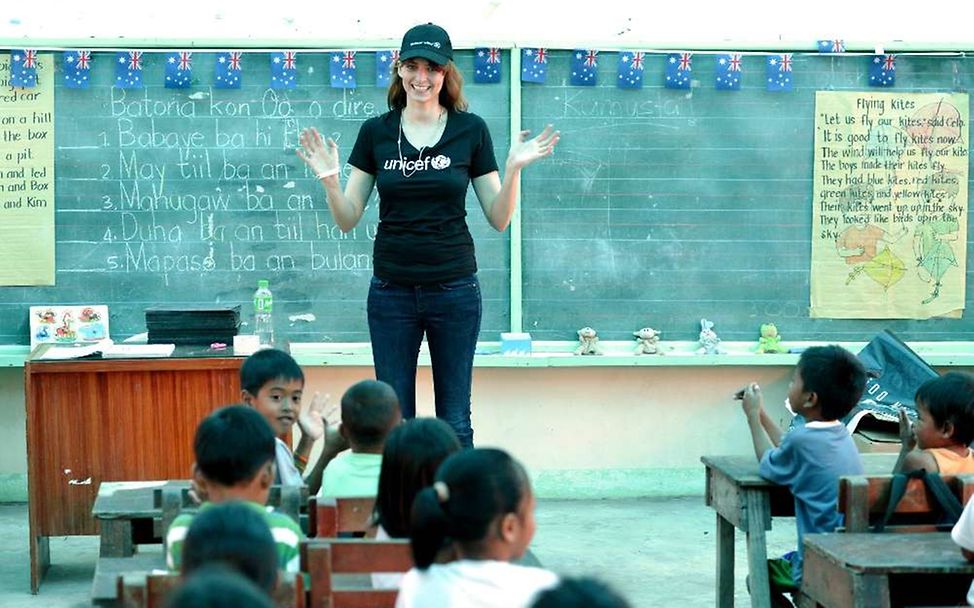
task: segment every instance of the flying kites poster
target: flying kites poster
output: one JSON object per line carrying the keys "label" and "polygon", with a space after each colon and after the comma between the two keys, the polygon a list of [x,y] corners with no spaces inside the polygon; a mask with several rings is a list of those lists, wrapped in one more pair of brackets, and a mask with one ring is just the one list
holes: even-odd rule
{"label": "flying kites poster", "polygon": [[969,95],[961,93],[820,92],[816,92],[812,214],[811,316],[830,318],[923,318],[962,316],[965,298],[968,199]]}

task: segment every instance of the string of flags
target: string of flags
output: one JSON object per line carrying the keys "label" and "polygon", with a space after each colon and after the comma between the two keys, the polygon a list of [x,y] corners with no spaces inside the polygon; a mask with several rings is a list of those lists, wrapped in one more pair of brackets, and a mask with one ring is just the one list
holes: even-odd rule
{"label": "string of flags", "polygon": [[[639,90],[644,86],[646,65],[651,56],[662,55],[664,63],[662,85],[671,89],[690,89],[701,60],[690,51],[657,53],[635,50],[617,51],[616,87]],[[745,57],[743,53],[708,54],[713,60],[713,88],[722,91],[740,91],[745,70]],[[147,52],[131,50],[114,53],[114,86],[124,89],[139,89],[144,87],[143,73]],[[328,51],[329,83],[332,88],[353,89],[358,86],[358,57],[364,53],[353,50]],[[237,51],[217,52],[211,83],[215,88],[238,89],[243,85],[246,53]],[[62,75],[64,86],[74,89],[88,88],[95,58],[90,50],[71,50],[62,52]],[[572,86],[597,86],[601,51],[595,49],[574,49],[569,56],[568,83]],[[165,88],[184,89],[194,86],[193,52],[189,51],[164,52],[164,84]],[[794,70],[792,53],[764,54],[766,91],[792,91]],[[477,47],[473,53],[473,80],[479,84],[502,83],[503,50],[496,47]],[[270,52],[271,87],[275,89],[294,89],[297,85],[299,54],[294,51]],[[15,49],[10,51],[10,86],[31,88],[37,85],[37,51],[32,49]],[[521,53],[521,81],[525,83],[546,84],[549,72],[550,50],[538,47],[512,51]],[[895,85],[896,56],[892,54],[874,54],[869,56],[867,84],[876,87],[891,87]],[[399,53],[397,49],[375,51],[375,87],[388,87]],[[844,40],[819,40],[816,45],[819,53],[834,55],[847,53]],[[758,59],[753,54],[748,60]]]}

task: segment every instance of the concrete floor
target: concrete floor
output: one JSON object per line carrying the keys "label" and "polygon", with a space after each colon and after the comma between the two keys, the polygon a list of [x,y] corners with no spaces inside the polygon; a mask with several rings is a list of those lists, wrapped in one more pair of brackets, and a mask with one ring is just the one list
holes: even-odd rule
{"label": "concrete floor", "polygon": [[[538,527],[532,550],[544,566],[562,575],[585,575],[598,577],[617,589],[636,607],[709,607],[715,604],[715,514],[704,504],[702,496],[600,500],[539,500],[537,511]],[[26,505],[0,505],[0,605],[4,608],[71,608],[89,605],[88,596],[98,550],[96,537],[55,538],[51,540],[52,565],[37,596],[29,594]],[[795,542],[794,519],[775,520],[769,535],[769,556],[778,555],[792,548]],[[743,584],[747,566],[743,535],[738,533],[736,545],[736,606],[749,606],[749,598]]]}

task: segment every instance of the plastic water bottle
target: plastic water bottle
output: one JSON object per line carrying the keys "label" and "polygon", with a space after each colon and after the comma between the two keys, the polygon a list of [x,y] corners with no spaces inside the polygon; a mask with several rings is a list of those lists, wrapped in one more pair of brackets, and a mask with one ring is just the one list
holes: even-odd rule
{"label": "plastic water bottle", "polygon": [[273,296],[268,286],[269,284],[268,280],[259,280],[257,289],[254,295],[255,329],[255,333],[261,346],[272,346],[274,342],[274,332],[272,315],[273,301]]}

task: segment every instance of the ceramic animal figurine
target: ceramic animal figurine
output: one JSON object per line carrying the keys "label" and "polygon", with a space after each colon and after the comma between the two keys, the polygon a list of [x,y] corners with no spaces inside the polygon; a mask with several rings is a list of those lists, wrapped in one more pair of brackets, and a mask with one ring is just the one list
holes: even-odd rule
{"label": "ceramic animal figurine", "polygon": [[637,338],[635,352],[637,354],[664,354],[659,344],[659,337],[661,332],[649,327],[644,327],[632,334]]}
{"label": "ceramic animal figurine", "polygon": [[579,341],[579,345],[574,352],[575,355],[599,355],[603,354],[598,344],[597,332],[592,327],[583,327],[577,331]]}

